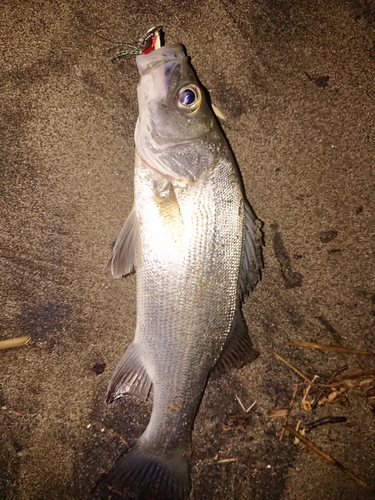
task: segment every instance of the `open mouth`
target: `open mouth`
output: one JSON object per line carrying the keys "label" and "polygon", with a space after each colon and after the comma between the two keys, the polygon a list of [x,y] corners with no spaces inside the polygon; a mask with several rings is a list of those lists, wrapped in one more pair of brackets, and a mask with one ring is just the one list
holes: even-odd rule
{"label": "open mouth", "polygon": [[160,48],[160,47],[164,45],[162,26],[154,26],[148,30],[141,40],[140,40],[145,47],[142,52],[144,55],[149,53]]}

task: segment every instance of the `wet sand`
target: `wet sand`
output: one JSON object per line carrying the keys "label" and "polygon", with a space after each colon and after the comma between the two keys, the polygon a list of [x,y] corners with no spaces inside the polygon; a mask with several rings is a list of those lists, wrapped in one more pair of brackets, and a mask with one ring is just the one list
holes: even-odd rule
{"label": "wet sand", "polygon": [[[313,452],[295,445],[290,435],[278,442],[283,420],[268,418],[271,409],[289,407],[295,384],[304,382],[266,349],[273,348],[311,378],[318,373],[326,382],[338,367],[375,369],[375,358],[318,351],[285,346],[285,341],[302,340],[375,351],[374,209],[375,189],[375,37],[375,4],[361,1],[301,2],[296,0],[123,2],[112,1],[23,2],[5,1],[0,8],[1,65],[0,206],[1,236],[0,339],[31,334],[30,346],[0,351],[0,500],[91,500],[91,489],[124,450],[141,434],[149,418],[151,405],[128,397],[107,406],[104,401],[107,382],[126,347],[133,338],[136,318],[135,275],[118,281],[102,273],[113,242],[132,206],[134,145],[133,133],[137,115],[136,89],[138,76],[133,57],[110,62],[106,48],[120,42],[134,43],[153,24],[163,24],[167,42],[183,42],[200,79],[226,120],[221,123],[238,161],[249,200],[263,224],[265,267],[262,280],[243,307],[258,357],[251,365],[209,382],[193,431],[192,500],[340,500],[369,499],[373,496]],[[313,412],[301,410],[301,388],[289,421],[295,426],[299,418],[305,423],[330,415],[347,417],[347,423],[322,426],[310,431],[309,438],[367,483],[375,488],[375,418],[361,392],[350,389],[347,400],[323,405]],[[254,408],[246,414],[239,405],[236,394],[247,408],[256,400]]]}

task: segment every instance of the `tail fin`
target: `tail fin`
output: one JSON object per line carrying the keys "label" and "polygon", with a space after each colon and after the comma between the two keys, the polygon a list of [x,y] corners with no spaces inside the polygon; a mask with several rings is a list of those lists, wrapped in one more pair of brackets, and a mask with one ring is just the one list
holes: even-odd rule
{"label": "tail fin", "polygon": [[139,445],[120,457],[109,472],[100,478],[95,489],[95,498],[105,499],[148,500],[187,500],[191,489],[189,466],[187,459],[181,454],[166,458],[154,451],[153,453]]}

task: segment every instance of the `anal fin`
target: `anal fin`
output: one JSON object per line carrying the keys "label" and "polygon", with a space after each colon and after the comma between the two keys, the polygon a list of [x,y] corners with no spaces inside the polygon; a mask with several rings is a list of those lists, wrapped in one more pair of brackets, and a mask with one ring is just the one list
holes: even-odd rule
{"label": "anal fin", "polygon": [[223,348],[223,350],[212,372],[214,376],[219,375],[233,368],[240,368],[253,361],[258,357],[258,353],[254,348],[250,339],[247,326],[240,309],[238,308],[235,314],[229,334]]}
{"label": "anal fin", "polygon": [[148,375],[142,362],[136,345],[133,341],[129,346],[116,368],[108,387],[106,400],[108,403],[126,394],[136,395],[138,397],[143,400],[147,399],[152,383],[151,379]]}

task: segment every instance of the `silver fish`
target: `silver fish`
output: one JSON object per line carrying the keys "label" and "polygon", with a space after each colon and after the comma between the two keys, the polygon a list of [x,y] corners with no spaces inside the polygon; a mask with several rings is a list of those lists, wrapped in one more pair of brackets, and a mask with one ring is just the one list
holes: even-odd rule
{"label": "silver fish", "polygon": [[134,206],[116,242],[107,268],[117,278],[136,270],[137,282],[137,323],[134,341],[130,344],[116,369],[108,388],[107,402],[127,394],[146,399],[153,383],[153,409],[148,426],[131,450],[116,462],[107,479],[112,489],[128,498],[168,500],[182,500],[188,498],[191,486],[189,467],[192,427],[209,376],[212,371],[244,364],[255,357],[241,309],[243,298],[259,280],[261,266],[260,233],[259,225],[245,197],[238,168],[212,110],[181,45],[167,45],[136,57],[140,80],[138,87],[139,116],[135,132],[135,185]]}

